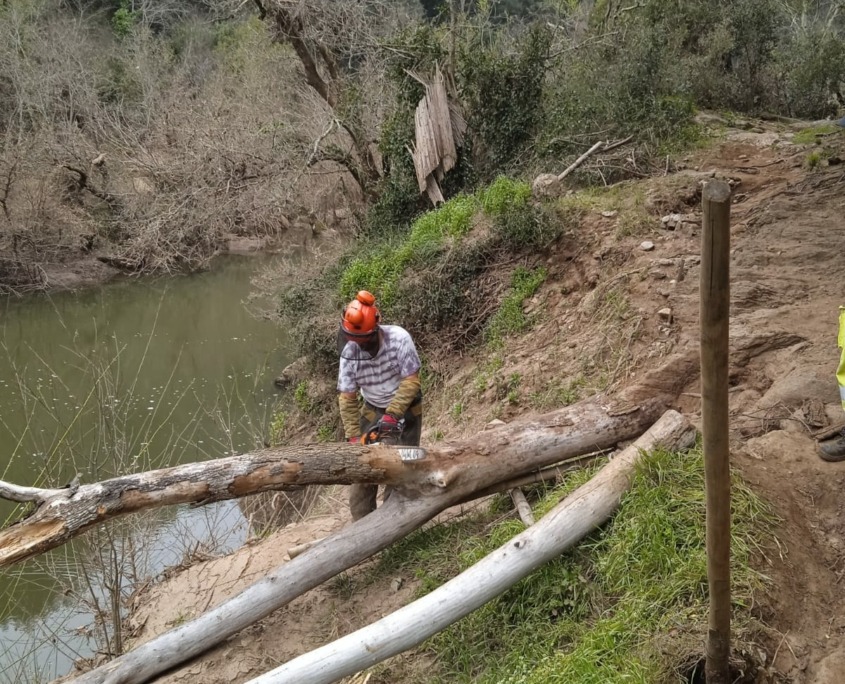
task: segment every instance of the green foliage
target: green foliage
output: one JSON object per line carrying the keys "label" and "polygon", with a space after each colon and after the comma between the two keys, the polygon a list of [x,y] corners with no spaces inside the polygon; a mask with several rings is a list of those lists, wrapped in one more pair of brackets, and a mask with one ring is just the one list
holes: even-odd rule
{"label": "green foliage", "polygon": [[455,402],[450,409],[449,412],[452,418],[458,422],[463,414],[464,410],[464,406],[462,402]]}
{"label": "green foliage", "polygon": [[[243,21],[214,24],[212,37],[214,52],[224,68],[236,75],[249,75],[250,70],[256,70],[262,61],[282,58],[283,46],[272,42],[265,24],[255,16]],[[179,43],[177,39],[185,39],[178,33],[174,38],[175,46],[178,50]]]}
{"label": "green foliage", "polygon": [[[707,586],[705,546],[703,460],[700,448],[683,453],[654,452],[645,458],[611,523],[591,534],[582,544],[543,566],[503,594],[428,641],[426,646],[437,654],[438,669],[430,674],[430,681],[543,684],[547,682],[612,683],[674,681],[679,663],[672,661],[673,640],[682,645],[691,636],[699,641],[707,626]],[[483,520],[431,528],[408,537],[384,554],[378,571],[382,573],[411,567],[423,581],[420,593],[427,593],[506,543],[525,528],[513,518],[494,527],[491,533],[474,537],[473,530],[487,529]],[[735,476],[733,489],[732,572],[735,636],[740,638],[748,621],[752,593],[764,580],[749,567],[751,553],[769,533],[773,520],[765,505]],[[563,498],[594,474],[586,469],[573,475],[565,484],[546,493],[535,507],[535,516],[545,515]]]}
{"label": "green foliage", "polygon": [[368,236],[377,238],[395,233],[406,227],[421,209],[423,198],[419,191],[412,160],[407,150],[414,138],[414,124],[413,109],[406,107],[397,109],[384,123],[379,141],[379,150],[385,163],[386,173],[378,189],[378,198],[368,212],[366,220],[366,232]]}
{"label": "green foliage", "polygon": [[131,10],[128,0],[121,0],[120,6],[114,13],[111,20],[113,32],[120,38],[124,38],[128,36],[140,19],[140,12]]}
{"label": "green foliage", "polygon": [[351,299],[357,291],[363,289],[378,293],[379,305],[384,308],[389,307],[397,280],[405,264],[400,263],[396,255],[396,249],[389,244],[373,250],[368,256],[353,259],[342,274],[339,284],[340,288],[339,295],[341,300],[346,301]]}
{"label": "green foliage", "polygon": [[807,155],[805,162],[807,167],[811,169],[815,169],[821,165],[823,158],[822,154],[819,150],[815,150]]}
{"label": "green foliage", "polygon": [[286,432],[288,416],[286,412],[282,411],[275,411],[271,420],[269,429],[270,435],[270,441],[272,445],[279,445],[283,443]]}
{"label": "green foliage", "polygon": [[801,130],[794,135],[792,139],[793,143],[802,145],[818,143],[820,138],[824,136],[834,134],[842,131],[842,128],[833,124],[821,124],[823,125],[810,126]]}
{"label": "green foliage", "polygon": [[479,201],[486,214],[494,218],[494,234],[506,248],[519,250],[536,249],[546,245],[560,235],[561,224],[552,220],[543,207],[530,204],[531,188],[527,182],[513,180],[504,176],[499,176],[492,184],[478,193]]}
{"label": "green foliage", "polygon": [[520,403],[520,387],[522,379],[520,373],[514,373],[508,378],[506,399],[509,404],[516,405]]}
{"label": "green foliage", "polygon": [[320,273],[308,278],[303,278],[284,288],[280,292],[277,310],[282,324],[290,331],[290,338],[296,345],[297,354],[307,356],[316,369],[335,369],[337,361],[337,334],[341,307],[345,302],[338,296],[337,285],[343,271],[343,263],[335,263],[325,267]]}
{"label": "green foliage", "polygon": [[788,111],[791,115],[815,119],[836,115],[841,104],[832,96],[840,92],[841,85],[845,80],[845,42],[841,36],[812,22],[807,30],[795,36],[782,48],[778,57],[778,66],[787,76],[781,84]]}
{"label": "green foliage", "polygon": [[129,67],[126,62],[118,58],[109,57],[104,62],[105,72],[101,77],[97,86],[97,93],[100,100],[105,104],[112,105],[126,104],[140,101],[142,94],[141,85],[136,76]]}
{"label": "green foliage", "polygon": [[423,215],[414,222],[407,238],[399,243],[379,247],[368,256],[354,259],[342,274],[340,282],[340,295],[343,300],[351,298],[358,290],[365,289],[378,294],[380,304],[388,309],[393,304],[400,278],[411,263],[430,263],[439,253],[447,237],[458,240],[470,230],[472,217],[477,207],[477,200],[471,196],[462,195],[453,198],[436,209]]}
{"label": "green foliage", "polygon": [[308,393],[308,384],[307,380],[302,380],[297,385],[294,391],[294,402],[298,409],[304,413],[310,413],[313,409],[313,405]]}
{"label": "green foliage", "polygon": [[318,442],[330,442],[335,441],[336,437],[336,430],[335,426],[326,424],[318,427],[317,434],[317,438]]}
{"label": "green foliage", "polygon": [[464,100],[469,112],[469,126],[478,136],[483,146],[483,155],[479,153],[483,167],[492,173],[506,169],[513,164],[533,137],[542,118],[542,95],[548,55],[552,37],[551,30],[544,24],[537,24],[519,36],[512,52],[508,51],[487,32],[480,30],[473,32],[461,51],[459,78]]}
{"label": "green foliage", "polygon": [[413,252],[435,242],[445,236],[460,238],[468,232],[471,226],[471,219],[478,206],[477,201],[474,197],[465,195],[453,198],[436,209],[425,214],[413,224],[410,236],[403,249],[408,252]]}
{"label": "green foliage", "polygon": [[410,74],[430,73],[436,64],[442,64],[446,62],[447,52],[444,42],[446,35],[432,24],[425,23],[405,29],[396,36],[394,42],[398,49],[387,52],[387,77],[399,88],[397,93],[399,108],[413,112],[419,101],[425,94],[425,87]]}
{"label": "green foliage", "polygon": [[497,312],[491,319],[485,331],[485,336],[489,344],[495,348],[501,346],[506,335],[515,334],[523,331],[529,326],[530,322],[523,310],[523,302],[535,293],[546,277],[546,272],[544,268],[530,270],[520,266],[513,272],[510,288]]}
{"label": "green foliage", "polygon": [[549,381],[542,390],[532,393],[530,399],[532,406],[540,410],[549,410],[570,405],[578,401],[581,397],[581,391],[586,382],[583,376],[579,375],[565,382],[555,379]]}
{"label": "green foliage", "polygon": [[495,219],[493,226],[494,235],[501,243],[506,248],[516,252],[536,251],[546,247],[561,235],[564,224],[552,217],[546,207],[538,205],[529,205],[522,209],[515,208],[506,210]]}

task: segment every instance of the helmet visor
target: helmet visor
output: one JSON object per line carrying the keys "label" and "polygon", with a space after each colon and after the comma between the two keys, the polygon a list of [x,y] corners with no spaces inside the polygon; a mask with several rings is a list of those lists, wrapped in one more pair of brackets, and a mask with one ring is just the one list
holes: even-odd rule
{"label": "helmet visor", "polygon": [[379,340],[378,329],[372,332],[365,334],[361,334],[349,333],[340,326],[337,336],[337,348],[339,356],[345,359],[350,360],[366,361],[371,360],[378,354],[379,348]]}

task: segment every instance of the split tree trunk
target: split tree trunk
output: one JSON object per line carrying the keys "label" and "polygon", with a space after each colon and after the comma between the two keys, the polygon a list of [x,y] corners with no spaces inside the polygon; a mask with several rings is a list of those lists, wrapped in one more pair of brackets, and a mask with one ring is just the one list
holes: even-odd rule
{"label": "split tree trunk", "polygon": [[695,429],[684,416],[669,410],[648,432],[614,458],[588,482],[569,495],[541,520],[438,589],[376,622],[327,645],[298,657],[276,669],[252,680],[249,684],[290,684],[307,681],[311,684],[327,684],[360,671],[411,648],[498,596],[539,567],[573,546],[592,530],[604,523],[618,506],[624,493],[630,486],[635,468],[644,452],[659,448],[674,450],[691,446],[695,439]]}
{"label": "split tree trunk", "polygon": [[[443,494],[451,502],[470,497],[476,491],[573,457],[637,437],[661,415],[694,372],[698,355],[690,353],[678,356],[614,400],[602,395],[528,421],[502,426],[465,441],[426,450],[426,457],[420,461],[402,462],[398,447],[376,446],[364,447],[342,443],[275,448],[243,455],[120,477],[71,490],[45,490],[39,508],[29,517],[0,532],[0,568],[59,546],[92,526],[117,516],[165,505],[184,503],[207,503],[290,486],[317,484],[348,484],[358,482],[389,484],[409,500]],[[0,496],[14,500],[33,500],[33,489],[27,487],[28,498],[14,498],[15,486],[0,482]]]}

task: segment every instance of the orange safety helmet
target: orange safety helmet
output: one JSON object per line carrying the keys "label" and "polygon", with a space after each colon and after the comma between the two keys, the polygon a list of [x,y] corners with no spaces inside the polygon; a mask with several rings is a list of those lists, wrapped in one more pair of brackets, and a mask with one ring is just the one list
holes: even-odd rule
{"label": "orange safety helmet", "polygon": [[343,312],[341,322],[341,331],[350,338],[368,338],[377,332],[380,321],[380,313],[375,304],[375,296],[366,290],[362,290],[357,293],[356,298],[346,306]]}

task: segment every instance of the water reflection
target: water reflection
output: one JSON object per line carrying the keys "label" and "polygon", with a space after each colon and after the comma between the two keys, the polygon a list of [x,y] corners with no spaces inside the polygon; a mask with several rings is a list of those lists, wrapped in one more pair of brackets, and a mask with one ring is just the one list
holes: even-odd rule
{"label": "water reflection", "polygon": [[[5,301],[0,312],[0,479],[30,485],[60,486],[79,472],[86,483],[108,476],[242,452],[262,445],[274,398],[272,378],[289,360],[284,332],[251,314],[244,303],[250,291],[250,277],[261,263],[250,258],[229,258],[209,272],[180,279],[122,282],[93,291]],[[47,555],[0,574],[0,681],[42,681],[67,671],[76,657],[90,655],[92,642],[85,628],[108,595],[90,585],[114,585],[125,602],[134,585],[129,581],[114,582],[118,575],[150,576],[204,548],[232,549],[244,541],[246,524],[234,501],[201,508],[174,507],[117,521]],[[10,505],[0,502],[0,521],[13,511]]]}

